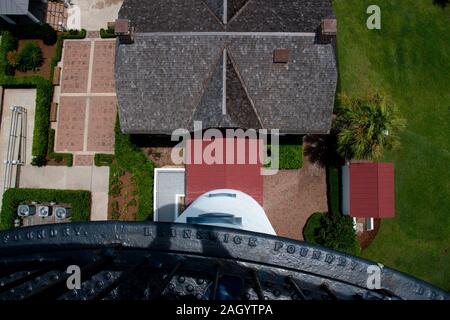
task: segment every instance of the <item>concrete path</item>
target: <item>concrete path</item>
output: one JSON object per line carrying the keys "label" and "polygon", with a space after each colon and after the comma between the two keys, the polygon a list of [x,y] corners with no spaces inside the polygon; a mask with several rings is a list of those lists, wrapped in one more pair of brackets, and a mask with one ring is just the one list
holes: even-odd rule
{"label": "concrete path", "polygon": [[76,190],[89,190],[92,194],[91,220],[107,220],[108,204],[109,172],[109,167],[83,166],[74,167],[56,166],[46,166],[41,168],[33,166],[25,166],[20,168],[19,188],[40,188],[53,189]]}
{"label": "concrete path", "polygon": [[[74,28],[76,29],[83,28],[89,31],[97,31],[101,28],[106,28],[108,22],[116,21],[118,13],[123,2],[123,0],[71,0],[72,5],[69,9],[69,16],[67,25],[68,29]],[[75,16],[80,14],[80,17]]]}
{"label": "concrete path", "polygon": [[[4,161],[7,156],[7,149],[11,124],[11,120],[12,112],[9,107],[16,106],[26,107],[27,111],[27,126],[26,149],[26,163],[30,165],[32,158],[31,154],[32,148],[32,144],[34,125],[35,109],[36,89],[0,89],[1,95],[3,95],[3,105],[0,100],[0,154],[0,207],[3,194],[5,171],[5,166]],[[15,174],[13,174],[12,184],[15,185]]]}

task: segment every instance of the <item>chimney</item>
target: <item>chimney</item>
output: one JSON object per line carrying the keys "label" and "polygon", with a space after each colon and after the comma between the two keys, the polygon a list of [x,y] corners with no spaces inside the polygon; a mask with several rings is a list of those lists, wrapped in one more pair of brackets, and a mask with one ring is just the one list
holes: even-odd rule
{"label": "chimney", "polygon": [[279,49],[275,49],[273,53],[273,62],[276,63],[284,63],[284,64],[288,63],[289,59],[289,50],[286,48],[277,48]]}
{"label": "chimney", "polygon": [[116,19],[115,24],[115,34],[119,39],[120,43],[125,44],[132,44],[134,41],[134,28],[135,27],[131,26],[131,21],[127,19]]}
{"label": "chimney", "polygon": [[337,23],[336,19],[323,19],[320,26],[320,33],[319,35],[321,44],[322,43],[330,43],[334,41],[336,37],[337,31]]}

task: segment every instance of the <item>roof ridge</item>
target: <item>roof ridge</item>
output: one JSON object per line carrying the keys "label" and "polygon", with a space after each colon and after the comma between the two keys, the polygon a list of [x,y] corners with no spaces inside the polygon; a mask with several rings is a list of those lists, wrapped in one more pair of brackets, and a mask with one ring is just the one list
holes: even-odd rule
{"label": "roof ridge", "polygon": [[231,53],[231,49],[227,47],[227,57],[228,57],[233,68],[242,87],[243,88],[247,98],[249,101],[258,122],[260,126],[260,128],[264,128],[263,123],[260,117],[259,113],[258,113],[253,100],[250,95],[246,85],[239,72],[237,66]]}
{"label": "roof ridge", "polygon": [[215,63],[214,63],[210,73],[203,85],[203,89],[200,95],[198,100],[194,105],[194,109],[193,109],[190,117],[187,123],[189,127],[189,125],[194,121],[194,116],[198,108],[202,101],[202,100],[206,93],[217,69],[220,65],[223,60],[223,51],[225,47],[225,46],[220,50],[221,54],[220,53],[219,57]]}

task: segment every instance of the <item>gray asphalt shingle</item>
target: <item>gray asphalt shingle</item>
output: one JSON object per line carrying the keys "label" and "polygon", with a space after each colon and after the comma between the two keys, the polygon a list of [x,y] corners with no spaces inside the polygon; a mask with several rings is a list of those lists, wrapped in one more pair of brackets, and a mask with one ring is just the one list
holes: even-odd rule
{"label": "gray asphalt shingle", "polygon": [[[187,6],[185,1],[171,0],[160,0],[146,1],[126,0],[118,16],[130,18],[137,31],[134,44],[118,44],[116,60],[116,84],[122,130],[129,133],[169,133],[178,128],[193,129],[193,120],[202,120],[204,127],[232,127],[277,129],[285,133],[326,133],[330,128],[337,78],[337,71],[333,46],[329,44],[317,44],[315,34],[305,34],[297,32],[312,32],[319,26],[321,19],[332,16],[330,0],[291,0],[267,1],[253,0],[245,1],[237,0],[230,4],[237,9],[229,25],[225,27],[214,14],[223,14],[220,0],[192,0]],[[289,49],[289,61],[286,65],[273,63],[273,50],[282,48]],[[223,60],[224,48],[227,53],[227,61],[224,72]],[[227,75],[225,89],[223,75]]]}

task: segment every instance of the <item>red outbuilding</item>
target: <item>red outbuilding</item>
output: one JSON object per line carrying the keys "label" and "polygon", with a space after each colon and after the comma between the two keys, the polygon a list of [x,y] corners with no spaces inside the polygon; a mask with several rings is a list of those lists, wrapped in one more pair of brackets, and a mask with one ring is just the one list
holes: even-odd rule
{"label": "red outbuilding", "polygon": [[356,218],[389,218],[395,216],[395,201],[394,178],[394,167],[392,163],[355,162],[343,167],[342,172],[343,200],[343,213]]}

